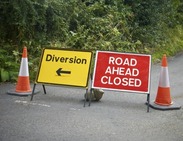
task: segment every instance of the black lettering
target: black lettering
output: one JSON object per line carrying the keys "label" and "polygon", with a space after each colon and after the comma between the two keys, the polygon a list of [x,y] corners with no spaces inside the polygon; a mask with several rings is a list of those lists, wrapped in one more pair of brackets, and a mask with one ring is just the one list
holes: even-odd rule
{"label": "black lettering", "polygon": [[65,63],[81,64],[87,64],[87,59],[77,58],[77,56],[72,57],[74,58],[70,57],[72,58],[66,57],[61,57],[49,54],[47,54],[46,57],[46,61],[58,62]]}
{"label": "black lettering", "polygon": [[87,62],[87,60],[86,59],[82,59],[82,64],[86,64]]}
{"label": "black lettering", "polygon": [[76,55],[74,58],[74,63],[76,63]]}
{"label": "black lettering", "polygon": [[48,54],[47,53],[46,60],[47,61],[51,61],[52,57],[52,55]]}
{"label": "black lettering", "polygon": [[58,62],[58,60],[61,58],[59,57],[55,57],[55,61]]}
{"label": "black lettering", "polygon": [[55,55],[53,55],[52,59],[52,63],[54,61]]}
{"label": "black lettering", "polygon": [[80,64],[81,63],[81,59],[79,58],[76,60],[77,64]]}
{"label": "black lettering", "polygon": [[73,63],[73,58],[70,58],[69,61],[69,63]]}
{"label": "black lettering", "polygon": [[66,57],[65,59],[65,63],[67,63],[67,60],[70,58]]}
{"label": "black lettering", "polygon": [[60,62],[64,62],[64,59],[66,58],[62,57],[60,58]]}

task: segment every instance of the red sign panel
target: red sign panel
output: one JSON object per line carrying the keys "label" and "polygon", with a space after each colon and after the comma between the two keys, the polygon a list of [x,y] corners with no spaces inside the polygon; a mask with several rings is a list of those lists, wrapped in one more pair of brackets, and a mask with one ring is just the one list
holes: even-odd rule
{"label": "red sign panel", "polygon": [[145,93],[149,93],[150,85],[150,78],[151,60],[151,56],[149,55],[138,54],[122,53],[113,52],[101,51],[97,51],[96,53],[96,57],[94,71],[93,77],[92,88],[99,88],[111,90],[124,91],[132,92]]}

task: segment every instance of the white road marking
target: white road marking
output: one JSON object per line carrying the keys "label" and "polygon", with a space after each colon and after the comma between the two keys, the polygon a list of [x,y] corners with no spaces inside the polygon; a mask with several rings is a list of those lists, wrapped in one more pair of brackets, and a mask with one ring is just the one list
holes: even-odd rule
{"label": "white road marking", "polygon": [[19,104],[30,105],[39,106],[48,107],[52,107],[50,105],[38,103],[25,101],[17,100],[16,99],[15,103],[21,103]]}

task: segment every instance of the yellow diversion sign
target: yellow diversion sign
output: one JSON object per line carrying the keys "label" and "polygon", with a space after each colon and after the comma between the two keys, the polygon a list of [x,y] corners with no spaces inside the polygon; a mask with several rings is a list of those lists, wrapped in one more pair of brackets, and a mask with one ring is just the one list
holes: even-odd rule
{"label": "yellow diversion sign", "polygon": [[89,72],[90,70],[92,56],[92,52],[90,51],[76,50],[62,49],[45,48],[42,52],[42,56],[40,65],[36,81],[37,83],[54,84],[72,86],[87,87],[88,83]]}

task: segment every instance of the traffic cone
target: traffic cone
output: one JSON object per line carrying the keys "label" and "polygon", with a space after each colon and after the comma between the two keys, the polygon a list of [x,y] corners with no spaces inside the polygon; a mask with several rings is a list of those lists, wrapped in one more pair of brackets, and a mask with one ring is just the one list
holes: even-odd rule
{"label": "traffic cone", "polygon": [[157,92],[157,95],[155,100],[154,103],[150,103],[150,106],[155,109],[163,110],[167,110],[180,109],[181,107],[174,104],[171,97],[169,78],[168,69],[168,65],[166,55],[163,55],[160,74],[159,84]]}
{"label": "traffic cone", "polygon": [[29,76],[28,62],[27,53],[27,48],[25,47],[24,46],[23,51],[21,62],[19,73],[18,79],[15,90],[10,90],[7,92],[8,94],[17,95],[24,96],[32,94],[32,89],[31,91]]}

